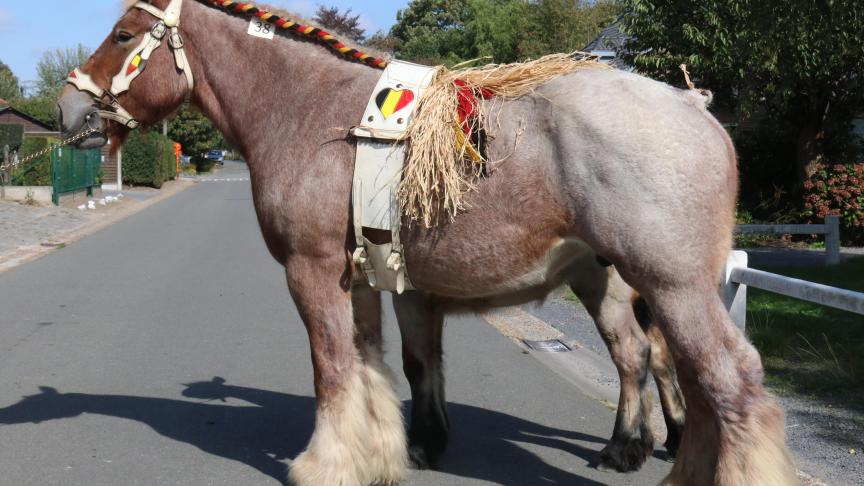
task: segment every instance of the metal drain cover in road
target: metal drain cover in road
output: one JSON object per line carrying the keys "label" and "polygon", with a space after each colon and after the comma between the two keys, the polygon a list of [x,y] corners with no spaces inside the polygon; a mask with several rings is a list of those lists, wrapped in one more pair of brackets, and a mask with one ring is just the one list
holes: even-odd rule
{"label": "metal drain cover in road", "polygon": [[556,339],[557,340],[537,341],[522,340],[531,350],[541,352],[553,352],[558,353],[571,351],[571,348],[561,341]]}

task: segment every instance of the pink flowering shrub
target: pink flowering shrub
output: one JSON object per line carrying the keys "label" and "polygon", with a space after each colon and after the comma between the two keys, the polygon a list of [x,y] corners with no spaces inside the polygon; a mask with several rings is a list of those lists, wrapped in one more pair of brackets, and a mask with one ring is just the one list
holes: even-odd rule
{"label": "pink flowering shrub", "polygon": [[838,215],[841,219],[844,240],[864,240],[864,162],[855,164],[839,164],[828,166],[820,164],[811,178],[804,183],[805,193],[804,210],[803,214],[813,222],[822,220],[829,215]]}

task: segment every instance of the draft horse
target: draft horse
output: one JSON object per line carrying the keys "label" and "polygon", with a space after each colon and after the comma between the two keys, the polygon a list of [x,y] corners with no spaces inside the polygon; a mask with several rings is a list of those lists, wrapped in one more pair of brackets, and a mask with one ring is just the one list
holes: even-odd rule
{"label": "draft horse", "polygon": [[[673,353],[686,406],[686,423],[677,460],[663,485],[791,485],[798,481],[784,442],[783,413],[762,386],[763,370],[759,355],[732,323],[719,298],[717,285],[730,247],[738,180],[735,151],[726,133],[706,109],[704,98],[633,74],[609,70],[587,70],[554,79],[524,98],[496,102],[499,125],[487,146],[490,159],[506,159],[466,199],[471,209],[436,227],[406,226],[402,235],[410,276],[418,291],[394,298],[403,334],[405,366],[415,401],[411,434],[413,455],[440,453],[447,426],[440,361],[443,314],[450,304],[491,305],[538,297],[564,281],[575,287],[601,326],[634,336],[633,288],[640,294]],[[285,269],[289,289],[309,333],[317,404],[315,431],[306,450],[293,462],[290,479],[301,486],[393,484],[405,477],[409,453],[399,405],[383,363],[379,296],[355,281],[350,194],[355,146],[343,129],[356,123],[381,72],[326,51],[324,44],[281,35],[269,40],[247,35],[248,20],[213,7],[226,2],[199,0],[128,2],[123,16],[93,56],[73,74],[57,105],[63,132],[71,135],[88,126],[99,130],[78,145],[83,148],[100,146],[109,138],[121,142],[131,127],[156,123],[175,112],[187,99],[208,116],[249,163],[257,216],[270,253]],[[644,375],[645,355],[618,356],[613,352],[627,376]],[[598,256],[615,266],[602,271],[593,266]]]}

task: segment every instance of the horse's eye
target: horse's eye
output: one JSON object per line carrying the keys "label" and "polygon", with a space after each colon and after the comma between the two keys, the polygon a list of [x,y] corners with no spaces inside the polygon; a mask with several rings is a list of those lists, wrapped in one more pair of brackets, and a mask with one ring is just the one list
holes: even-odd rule
{"label": "horse's eye", "polygon": [[128,32],[124,31],[119,31],[115,36],[115,42],[118,42],[122,43],[127,42],[134,38],[134,35]]}

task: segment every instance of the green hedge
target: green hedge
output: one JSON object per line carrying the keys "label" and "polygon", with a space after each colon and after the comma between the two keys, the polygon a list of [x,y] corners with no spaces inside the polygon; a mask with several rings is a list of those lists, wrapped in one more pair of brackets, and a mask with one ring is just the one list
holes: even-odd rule
{"label": "green hedge", "polygon": [[176,162],[172,140],[156,132],[133,131],[123,147],[123,182],[133,185],[145,185],[160,188],[165,181],[174,179],[176,175]]}
{"label": "green hedge", "polygon": [[9,145],[11,150],[13,150],[22,144],[23,136],[23,126],[16,124],[0,124],[0,157],[2,157],[2,150],[5,145]]}
{"label": "green hedge", "polygon": [[[16,186],[52,186],[52,173],[51,154],[50,153],[17,167],[13,170],[11,180],[11,185]],[[28,137],[24,138],[23,144],[19,152],[19,158],[23,158],[29,155],[42,150],[53,144],[58,142],[58,140],[50,137]]]}

